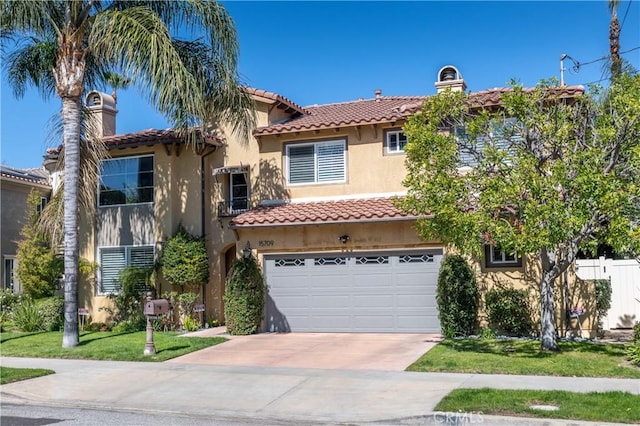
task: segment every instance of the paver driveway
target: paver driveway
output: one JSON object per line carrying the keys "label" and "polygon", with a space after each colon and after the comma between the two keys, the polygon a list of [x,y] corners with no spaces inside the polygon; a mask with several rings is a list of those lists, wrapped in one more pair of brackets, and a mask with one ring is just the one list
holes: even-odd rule
{"label": "paver driveway", "polygon": [[[440,335],[428,334],[321,333],[295,333],[265,333],[248,336],[224,336],[231,339],[224,343],[176,358],[166,362],[223,365],[278,367],[333,369],[402,371],[424,353],[433,347],[440,339]],[[218,333],[203,331],[208,337]]]}

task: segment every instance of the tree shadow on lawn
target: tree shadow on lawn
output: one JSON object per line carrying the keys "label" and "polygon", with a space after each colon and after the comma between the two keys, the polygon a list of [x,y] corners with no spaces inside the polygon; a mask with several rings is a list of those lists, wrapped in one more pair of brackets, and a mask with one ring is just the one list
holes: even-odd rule
{"label": "tree shadow on lawn", "polygon": [[31,336],[46,333],[44,332],[33,332],[17,333],[13,333],[9,334],[5,332],[1,333],[0,334],[0,343],[2,343],[13,340],[27,337]]}
{"label": "tree shadow on lawn", "polygon": [[[111,332],[84,332],[80,334],[80,340],[78,346],[86,345],[99,340],[111,338],[115,338],[119,336],[125,336],[123,335],[138,333],[137,331],[135,332],[124,332],[115,334]],[[97,334],[102,336],[93,337]],[[86,338],[83,341],[82,338]]]}
{"label": "tree shadow on lawn", "polygon": [[503,356],[507,357],[512,356],[535,358],[548,358],[559,354],[576,352],[581,353],[588,353],[599,354],[616,357],[624,356],[627,348],[623,345],[615,345],[592,342],[559,342],[560,352],[544,351],[540,349],[540,342],[537,340],[523,341],[519,340],[490,340],[468,339],[462,339],[460,340],[444,340],[441,344],[457,352],[463,352],[491,354]]}

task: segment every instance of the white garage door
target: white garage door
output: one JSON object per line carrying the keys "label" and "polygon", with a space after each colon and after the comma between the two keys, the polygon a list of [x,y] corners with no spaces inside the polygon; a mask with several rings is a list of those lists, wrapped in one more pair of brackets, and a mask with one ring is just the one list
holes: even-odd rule
{"label": "white garage door", "polygon": [[265,275],[269,289],[265,314],[265,331],[348,332],[440,332],[436,301],[437,277],[442,256],[442,249],[410,252],[376,253],[326,253],[291,255],[265,256]]}

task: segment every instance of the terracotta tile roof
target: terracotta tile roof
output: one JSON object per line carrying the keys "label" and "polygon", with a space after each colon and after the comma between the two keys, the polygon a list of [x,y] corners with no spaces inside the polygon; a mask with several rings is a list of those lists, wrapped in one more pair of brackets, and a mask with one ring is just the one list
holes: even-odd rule
{"label": "terracotta tile roof", "polygon": [[248,94],[265,98],[272,100],[279,104],[281,108],[290,113],[306,114],[310,113],[306,109],[287,98],[278,94],[271,92],[259,89],[248,87],[244,87],[243,90]]}
{"label": "terracotta tile roof", "polygon": [[[367,124],[386,123],[404,119],[408,116],[418,111],[427,96],[380,96],[379,98],[305,107],[306,114],[283,123],[260,127],[255,132],[256,136],[287,133]],[[470,94],[473,107],[484,107],[500,105],[502,94],[511,91],[511,88],[495,88]],[[580,86],[565,86],[557,88],[557,95],[567,99],[584,93],[584,88]]]}
{"label": "terracotta tile roof", "polygon": [[319,224],[353,222],[364,222],[390,220],[412,219],[415,217],[404,215],[393,204],[393,198],[370,198],[368,199],[360,199],[314,202],[286,203],[275,205],[261,205],[234,218],[230,223],[231,228],[265,226],[275,226],[305,224]]}
{"label": "terracotta tile roof", "polygon": [[392,122],[406,117],[410,113],[407,107],[419,107],[426,97],[422,96],[410,97],[393,97],[383,96],[377,99],[370,99],[323,105],[306,106],[307,114],[284,123],[261,127],[256,130],[255,135],[279,134],[300,131],[364,124],[373,124],[385,122]]}
{"label": "terracotta tile roof", "polygon": [[[184,138],[181,137],[178,132],[172,129],[166,129],[162,130],[154,129],[148,129],[146,130],[123,134],[108,136],[106,136],[102,139],[108,148],[117,147],[125,147],[149,144],[166,143],[177,143],[184,142]],[[216,137],[210,137],[205,142],[206,144],[214,146],[220,146],[221,144],[220,140]]]}
{"label": "terracotta tile roof", "polygon": [[[180,136],[178,132],[172,129],[148,129],[140,131],[103,137],[103,141],[106,145],[108,149],[117,148],[133,147],[143,145],[167,144],[174,143],[182,143],[186,140]],[[205,140],[205,144],[211,146],[221,146],[222,143],[218,137],[210,137]],[[56,156],[60,153],[62,146],[55,148],[48,148],[46,157],[51,158]]]}
{"label": "terracotta tile roof", "polygon": [[38,185],[50,187],[48,170],[35,168],[24,169],[20,169],[2,165],[0,165],[0,176],[4,179],[9,179],[26,183],[36,184]]}

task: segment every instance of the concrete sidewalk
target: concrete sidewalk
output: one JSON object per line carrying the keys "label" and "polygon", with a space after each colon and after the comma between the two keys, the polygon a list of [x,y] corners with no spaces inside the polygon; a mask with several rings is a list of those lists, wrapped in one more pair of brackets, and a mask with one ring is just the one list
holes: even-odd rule
{"label": "concrete sidewalk", "polygon": [[[582,392],[617,390],[640,394],[640,381],[628,379],[575,378],[438,373],[425,373],[221,366],[169,363],[141,363],[50,359],[0,358],[2,366],[48,368],[57,372],[53,375],[0,386],[2,403],[65,406],[114,410],[166,412],[205,416],[262,419],[267,423],[277,420],[331,424],[380,422],[384,424],[431,424],[443,422],[433,416],[433,410],[438,401],[453,389],[464,387],[478,388],[487,387],[506,389],[558,389]],[[558,424],[577,424],[573,421],[536,420],[494,417],[485,416],[484,423],[493,424]]]}

